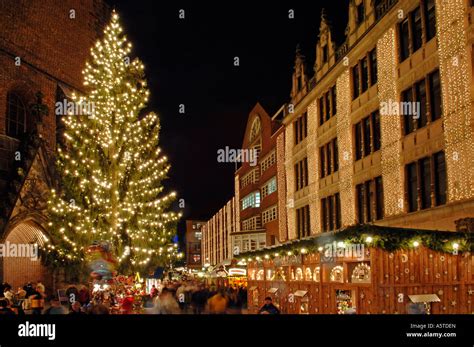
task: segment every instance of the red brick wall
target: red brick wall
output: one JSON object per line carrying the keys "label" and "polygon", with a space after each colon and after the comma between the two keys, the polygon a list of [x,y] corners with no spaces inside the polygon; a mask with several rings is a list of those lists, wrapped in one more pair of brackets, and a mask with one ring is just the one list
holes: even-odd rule
{"label": "red brick wall", "polygon": [[[6,95],[8,91],[14,90],[22,96],[26,105],[35,102],[35,93],[40,90],[45,96],[44,103],[48,106],[50,111],[48,116],[44,118],[44,136],[50,149],[55,149],[55,127],[54,105],[58,80],[80,91],[82,84],[82,70],[86,60],[89,56],[90,48],[94,43],[101,32],[103,26],[108,19],[107,10],[102,0],[44,0],[40,1],[20,0],[1,0],[0,6],[0,136],[5,134]],[[5,160],[7,155],[8,140],[3,139],[0,143],[0,160]],[[69,19],[70,9],[75,9],[75,19]],[[21,66],[14,65],[16,56],[21,57]]]}

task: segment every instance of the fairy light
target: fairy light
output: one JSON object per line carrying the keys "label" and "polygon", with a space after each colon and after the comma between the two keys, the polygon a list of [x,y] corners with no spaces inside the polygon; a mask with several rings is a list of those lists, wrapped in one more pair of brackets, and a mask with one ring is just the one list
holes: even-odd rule
{"label": "fairy light", "polygon": [[350,85],[350,78],[349,69],[346,69],[337,79],[336,93],[337,101],[337,135],[339,151],[339,185],[341,206],[343,206],[341,218],[341,223],[343,227],[351,225],[355,222],[355,214],[353,182],[353,160],[352,145],[351,141],[352,137],[351,129],[352,129],[350,113],[351,98]]}
{"label": "fairy light", "polygon": [[114,12],[111,21],[104,30],[103,38],[92,47],[90,60],[86,63],[83,75],[88,94],[83,96],[73,95],[72,99],[78,105],[93,105],[86,114],[66,114],[62,120],[66,128],[65,137],[68,152],[58,149],[58,166],[66,188],[64,195],[52,190],[48,205],[51,219],[49,223],[54,245],[48,244],[45,250],[61,260],[83,261],[86,248],[94,241],[109,241],[119,262],[127,261],[131,264],[145,265],[161,256],[173,259],[183,257],[176,247],[167,247],[175,233],[175,226],[182,214],[167,211],[176,197],[175,191],[164,195],[162,183],[170,169],[166,156],[162,156],[158,144],[160,125],[158,116],[152,112],[139,118],[139,111],[145,107],[150,94],[144,79],[144,66],[138,58],[128,62],[132,47],[122,33],[118,14]]}
{"label": "fairy light", "polygon": [[445,146],[445,156],[447,169],[448,201],[454,201],[472,198],[474,193],[474,142],[472,130],[471,95],[472,76],[469,72],[472,66],[469,62],[471,46],[468,42],[468,35],[465,30],[465,5],[463,0],[452,0],[448,1],[436,0],[437,22],[437,37],[439,45],[439,66],[443,107],[443,123]]}
{"label": "fairy light", "polygon": [[293,152],[294,140],[294,123],[288,124],[285,128],[285,153],[286,183],[287,191],[285,204],[287,207],[287,215],[288,237],[289,240],[295,239],[297,237],[296,228],[295,211],[294,207],[295,195],[295,173],[293,168],[294,162]]}
{"label": "fairy light", "polygon": [[[309,199],[310,216],[320,216],[319,191],[319,161],[317,156],[319,152],[318,149],[317,127],[318,117],[318,111],[317,102],[315,98],[308,106],[307,111],[308,135],[307,140],[307,152],[308,168],[314,168],[313,170],[309,169],[308,176],[309,174],[309,188],[310,192]],[[321,231],[321,222],[320,218],[310,218],[310,228],[311,234],[315,234]]]}
{"label": "fairy light", "polygon": [[276,142],[276,154],[277,176],[278,212],[279,236],[280,242],[284,242],[288,239],[287,228],[287,205],[286,186],[285,153],[285,133],[283,132],[278,135]]}
{"label": "fairy light", "polygon": [[[384,195],[384,210],[385,216],[390,216],[399,214],[403,212],[403,207],[404,195],[402,171],[400,166],[401,158],[401,125],[400,116],[392,115],[381,115],[381,161],[384,191],[391,193]],[[377,45],[378,92],[379,102],[385,102],[399,100],[399,94],[397,88],[397,66],[398,62],[395,29],[392,27],[386,31],[382,37],[378,40]]]}

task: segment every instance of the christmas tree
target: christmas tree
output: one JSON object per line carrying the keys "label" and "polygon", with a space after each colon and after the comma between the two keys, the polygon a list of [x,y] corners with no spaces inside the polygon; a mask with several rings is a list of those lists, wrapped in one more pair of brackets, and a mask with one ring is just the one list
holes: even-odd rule
{"label": "christmas tree", "polygon": [[166,266],[181,255],[172,241],[176,233],[176,227],[180,214],[170,212],[170,206],[177,195],[173,192],[165,194],[162,182],[167,176],[170,166],[158,147],[160,125],[158,116],[153,113],[141,115],[149,96],[144,75],[144,67],[139,59],[130,60],[131,45],[123,35],[118,16],[114,11],[111,21],[104,31],[104,35],[91,50],[91,57],[83,72],[86,95],[72,98],[75,106],[63,119],[65,124],[64,145],[58,148],[58,171],[61,178],[60,189],[53,190],[49,203],[49,228],[51,239],[45,248],[45,257],[52,264],[70,266],[84,264],[88,248],[93,244],[106,243],[119,264],[119,270],[123,272],[144,271],[153,266]]}

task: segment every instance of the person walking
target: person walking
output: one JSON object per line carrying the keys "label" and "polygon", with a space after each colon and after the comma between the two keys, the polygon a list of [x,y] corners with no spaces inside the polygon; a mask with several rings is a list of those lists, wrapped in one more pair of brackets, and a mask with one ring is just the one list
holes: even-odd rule
{"label": "person walking", "polygon": [[219,289],[217,293],[208,300],[208,309],[210,314],[225,314],[228,304],[228,300],[223,289]]}

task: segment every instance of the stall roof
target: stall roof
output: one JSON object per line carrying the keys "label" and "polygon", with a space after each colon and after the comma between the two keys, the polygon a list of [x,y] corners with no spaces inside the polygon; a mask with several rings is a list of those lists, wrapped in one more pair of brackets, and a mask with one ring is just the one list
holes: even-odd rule
{"label": "stall roof", "polygon": [[275,293],[280,289],[278,288],[270,288],[268,291],[268,293],[274,294]]}
{"label": "stall roof", "polygon": [[417,295],[408,295],[410,299],[413,303],[436,302],[440,302],[441,301],[439,297],[435,294],[419,294]]}
{"label": "stall roof", "polygon": [[257,289],[257,286],[253,286],[248,289],[251,291]]}
{"label": "stall roof", "polygon": [[298,297],[303,297],[309,292],[305,290],[298,290],[296,291],[295,291],[294,295]]}

